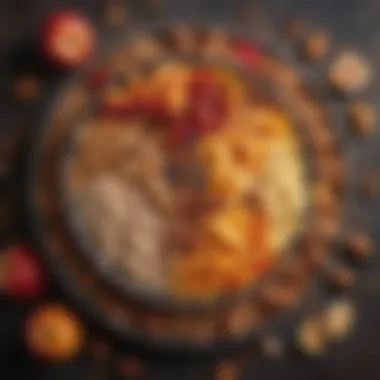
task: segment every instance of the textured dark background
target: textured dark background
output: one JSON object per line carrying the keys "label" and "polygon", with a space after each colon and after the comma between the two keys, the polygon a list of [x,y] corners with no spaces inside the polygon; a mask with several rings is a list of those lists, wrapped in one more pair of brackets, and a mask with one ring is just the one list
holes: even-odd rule
{"label": "textured dark background", "polygon": [[[102,21],[102,9],[104,4],[98,0],[73,0],[69,1],[45,0],[0,0],[0,124],[2,133],[13,133],[20,129],[25,128],[31,131],[38,126],[39,117],[44,110],[46,100],[51,95],[52,89],[63,77],[56,73],[46,72],[41,74],[45,79],[42,86],[41,97],[35,102],[20,106],[11,101],[9,94],[13,77],[21,72],[33,71],[35,67],[32,55],[28,54],[29,46],[33,43],[38,25],[45,15],[58,6],[68,6],[84,10],[99,26]],[[252,358],[252,363],[243,370],[247,379],[295,380],[308,378],[309,380],[372,379],[380,378],[380,291],[380,280],[374,267],[372,271],[365,275],[361,283],[359,323],[353,334],[347,342],[332,348],[328,356],[317,360],[306,360],[290,355],[279,361],[274,361]],[[267,16],[275,20],[280,20],[288,16],[299,15],[332,32],[337,43],[343,45],[353,45],[364,51],[378,67],[380,56],[380,28],[378,22],[380,15],[380,3],[376,0],[321,0],[317,1],[303,0],[267,0],[262,6]],[[49,367],[36,363],[25,354],[19,342],[20,330],[25,313],[29,306],[17,306],[3,299],[0,303],[0,378],[5,380],[30,379],[86,379],[84,359],[61,367]],[[184,19],[199,16],[219,20],[228,20],[235,16],[239,2],[231,0],[166,0],[163,17]],[[168,359],[154,360],[149,369],[152,379],[195,379],[200,380],[210,378],[211,364],[193,363],[175,363]],[[132,8],[135,14],[144,17],[140,6]],[[379,217],[375,215],[372,222],[377,224]],[[105,374],[104,379],[110,378]]]}

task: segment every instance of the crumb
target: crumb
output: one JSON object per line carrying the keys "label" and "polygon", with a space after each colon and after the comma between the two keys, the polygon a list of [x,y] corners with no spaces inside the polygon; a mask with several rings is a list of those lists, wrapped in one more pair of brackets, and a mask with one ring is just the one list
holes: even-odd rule
{"label": "crumb", "polygon": [[347,243],[347,250],[350,255],[357,259],[364,260],[369,258],[372,254],[373,249],[372,242],[369,236],[363,233],[354,233],[348,238]]}
{"label": "crumb", "polygon": [[354,307],[352,303],[346,300],[339,300],[333,302],[328,306],[324,312],[324,321],[326,332],[329,338],[334,339],[341,339],[347,336],[350,332],[354,324],[356,315]]}
{"label": "crumb", "polygon": [[127,357],[120,359],[117,364],[117,367],[120,373],[121,374],[127,378],[127,379],[136,380],[144,378],[145,373],[145,369],[140,359],[139,359],[135,357]]}
{"label": "crumb", "polygon": [[16,79],[13,86],[13,94],[15,99],[21,101],[33,100],[38,96],[40,88],[40,84],[38,78],[33,75],[25,75]]}
{"label": "crumb", "polygon": [[298,327],[296,334],[296,342],[299,349],[306,355],[314,356],[318,356],[324,353],[326,344],[326,338],[324,322],[320,315],[313,315],[301,321]]}
{"label": "crumb", "polygon": [[238,364],[235,362],[231,361],[227,361],[222,363],[221,363],[216,367],[214,376],[214,380],[238,380],[239,375],[239,371]]}
{"label": "crumb", "polygon": [[331,64],[328,75],[330,81],[333,86],[344,93],[349,93],[358,92],[368,87],[372,77],[372,68],[367,60],[355,51],[346,51],[340,53]]}
{"label": "crumb", "polygon": [[376,121],[375,110],[371,105],[364,103],[355,103],[349,106],[349,115],[355,130],[359,135],[368,135],[374,130]]}
{"label": "crumb", "polygon": [[304,47],[304,51],[305,57],[309,60],[317,60],[323,58],[326,54],[330,46],[330,38],[327,33],[321,32],[313,34],[306,39]]}

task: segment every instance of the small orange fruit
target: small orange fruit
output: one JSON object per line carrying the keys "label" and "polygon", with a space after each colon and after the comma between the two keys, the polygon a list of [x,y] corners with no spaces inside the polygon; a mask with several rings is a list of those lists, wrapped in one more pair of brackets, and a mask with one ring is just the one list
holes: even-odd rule
{"label": "small orange fruit", "polygon": [[79,352],[82,347],[83,339],[83,329],[81,324],[77,317],[69,310],[62,305],[55,304],[47,305],[40,308],[27,318],[25,329],[25,337],[27,346],[32,354],[42,359],[55,362],[60,362],[68,360],[75,356]]}

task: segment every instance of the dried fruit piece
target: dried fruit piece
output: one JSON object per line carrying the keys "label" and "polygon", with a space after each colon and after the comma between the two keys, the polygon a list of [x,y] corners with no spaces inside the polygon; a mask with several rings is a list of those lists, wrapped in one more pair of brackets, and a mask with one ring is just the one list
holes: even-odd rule
{"label": "dried fruit piece", "polygon": [[66,361],[76,356],[82,347],[84,335],[82,325],[75,315],[63,305],[55,304],[49,304],[41,307],[31,314],[26,321],[25,330],[25,337],[27,346],[31,353],[42,359],[49,361],[58,362]]}
{"label": "dried fruit piece", "polygon": [[319,356],[325,352],[325,347],[327,342],[327,338],[325,332],[325,328],[324,321],[320,315],[313,315],[308,317],[301,321],[298,327],[296,335],[296,341],[297,345],[301,352],[307,355],[314,356]]}
{"label": "dried fruit piece", "polygon": [[328,76],[332,85],[344,93],[352,93],[364,90],[369,84],[373,74],[372,69],[368,61],[358,53],[354,51],[344,51],[339,54],[332,63],[329,70]]}
{"label": "dried fruit piece", "polygon": [[239,370],[238,365],[236,362],[230,361],[225,361],[227,362],[223,362],[216,366],[214,375],[214,379],[217,380],[237,380],[239,376]]}
{"label": "dried fruit piece", "polygon": [[41,41],[43,52],[48,60],[55,64],[64,68],[73,68],[82,64],[93,53],[95,42],[95,31],[90,21],[83,16],[75,12],[66,10],[61,10],[50,15],[44,22],[42,30]]}
{"label": "dried fruit piece", "polygon": [[319,32],[311,35],[306,39],[304,46],[304,53],[306,58],[310,60],[317,60],[323,58],[326,54],[330,46],[330,39],[327,33],[323,32]]}
{"label": "dried fruit piece", "polygon": [[130,379],[136,380],[144,378],[145,374],[145,368],[141,360],[136,357],[126,357],[120,359],[117,364],[117,368],[118,370],[125,378]]}
{"label": "dried fruit piece", "polygon": [[35,76],[30,74],[28,75],[24,75],[16,79],[13,86],[13,95],[16,100],[21,101],[25,101],[34,99],[38,96],[40,88],[40,84],[38,78]]}
{"label": "dried fruit piece", "polygon": [[365,103],[355,103],[350,105],[349,110],[349,115],[354,127],[355,131],[360,135],[368,135],[374,130],[376,121],[376,116],[374,108],[370,105]]}
{"label": "dried fruit piece", "polygon": [[9,248],[1,258],[1,275],[0,277],[1,289],[11,296],[22,298],[32,298],[41,294],[46,289],[46,281],[41,264],[35,254],[28,246],[22,245]]}
{"label": "dried fruit piece", "polygon": [[350,332],[354,324],[356,315],[356,311],[352,303],[346,300],[338,300],[331,303],[324,312],[324,318],[325,330],[328,337],[332,339],[341,339],[347,336]]}
{"label": "dried fruit piece", "polygon": [[346,245],[347,253],[353,258],[361,261],[370,258],[373,252],[373,248],[372,241],[369,236],[364,233],[357,232],[350,235],[347,241],[347,247]]}

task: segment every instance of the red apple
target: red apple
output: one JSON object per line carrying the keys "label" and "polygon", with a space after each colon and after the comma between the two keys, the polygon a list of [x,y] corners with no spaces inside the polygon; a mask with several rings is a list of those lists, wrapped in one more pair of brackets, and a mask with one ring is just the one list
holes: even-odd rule
{"label": "red apple", "polygon": [[17,298],[29,299],[40,295],[46,288],[45,278],[42,267],[35,253],[27,246],[23,245],[18,245],[6,251],[1,258],[0,265],[0,288],[4,293]]}
{"label": "red apple", "polygon": [[41,41],[43,52],[48,60],[57,65],[64,68],[73,68],[78,66],[88,59],[94,49],[95,41],[95,31],[90,21],[83,16],[73,11],[58,11],[50,15],[44,22],[42,30]]}

